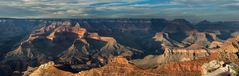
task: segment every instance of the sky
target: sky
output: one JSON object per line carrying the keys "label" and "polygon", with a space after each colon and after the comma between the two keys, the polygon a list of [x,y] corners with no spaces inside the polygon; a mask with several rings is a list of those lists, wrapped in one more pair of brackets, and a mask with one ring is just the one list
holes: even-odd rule
{"label": "sky", "polygon": [[160,18],[171,19],[182,18],[193,21],[198,21],[207,19],[213,21],[239,21],[239,0],[0,0],[0,17],[5,18]]}

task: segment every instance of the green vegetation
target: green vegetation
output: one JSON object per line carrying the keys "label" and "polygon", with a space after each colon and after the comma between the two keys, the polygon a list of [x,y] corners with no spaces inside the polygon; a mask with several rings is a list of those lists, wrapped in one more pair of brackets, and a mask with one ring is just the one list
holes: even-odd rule
{"label": "green vegetation", "polygon": [[239,67],[234,67],[236,68],[232,68],[236,71],[237,75],[239,75]]}

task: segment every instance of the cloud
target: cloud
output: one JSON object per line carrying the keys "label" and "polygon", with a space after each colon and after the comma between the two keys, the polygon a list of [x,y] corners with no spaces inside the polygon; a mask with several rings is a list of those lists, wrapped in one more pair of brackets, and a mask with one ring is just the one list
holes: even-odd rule
{"label": "cloud", "polygon": [[[35,13],[46,15],[50,17],[57,17],[54,15],[58,15],[58,17],[62,17],[69,16],[69,17],[74,16],[88,16],[92,13],[93,15],[97,14],[92,12],[94,11],[96,12],[101,10],[96,10],[98,9],[103,9],[107,6],[114,6],[108,8],[112,10],[114,9],[118,9],[115,6],[119,4],[128,4],[142,1],[146,1],[144,0],[0,0],[0,5],[10,7],[12,7],[8,10],[12,10],[10,11],[15,12],[19,11],[13,8],[18,7],[19,9],[23,9],[20,11],[24,11],[26,12],[31,13],[35,15],[38,17],[37,14],[34,14]],[[26,17],[32,17],[34,16],[29,16],[26,14],[24,14],[20,16],[26,15]],[[15,14],[15,16],[19,16],[21,15]],[[104,3],[104,5],[98,5],[101,4]],[[27,12],[29,11],[31,11],[31,12]],[[4,8],[6,7],[1,7]],[[10,15],[5,15],[8,16]],[[46,16],[41,16],[44,17]],[[4,15],[3,13],[2,15]],[[96,6],[93,6],[94,5]]]}
{"label": "cloud", "polygon": [[[229,14],[228,15],[232,14],[231,15],[232,18],[226,18],[229,19],[237,19],[239,18],[235,13],[239,13],[238,6],[239,0],[0,0],[0,17],[9,17],[42,18],[69,18],[73,17],[88,18],[116,18],[123,17],[148,18],[152,18],[159,17],[172,19],[173,18],[186,18],[195,20],[207,18],[214,19],[221,19],[222,17],[219,18],[219,16]],[[220,15],[218,16],[214,16],[216,15]]]}
{"label": "cloud", "polygon": [[173,2],[179,3],[187,5],[193,5],[191,6],[196,5],[218,5],[232,3],[239,2],[239,0],[173,0]]}
{"label": "cloud", "polygon": [[230,4],[225,4],[221,6],[228,8],[229,9],[235,10],[239,10],[239,3],[232,3]]}
{"label": "cloud", "polygon": [[23,17],[27,15],[30,16],[32,16],[40,14],[40,13],[35,11],[21,8],[15,7],[1,6],[0,4],[0,13],[1,11],[0,17],[9,17],[17,15],[20,17]]}

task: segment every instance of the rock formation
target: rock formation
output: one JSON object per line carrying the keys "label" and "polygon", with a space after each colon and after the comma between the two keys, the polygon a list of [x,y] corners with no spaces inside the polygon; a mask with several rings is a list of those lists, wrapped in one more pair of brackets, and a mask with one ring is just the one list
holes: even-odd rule
{"label": "rock formation", "polygon": [[216,60],[212,60],[214,61],[211,61],[208,63],[203,64],[202,67],[202,76],[237,76],[237,72],[233,69],[236,67],[238,67],[236,64],[228,63],[221,61],[221,62]]}
{"label": "rock formation", "polygon": [[198,50],[194,50],[180,49],[174,49],[166,48],[164,54],[156,56],[150,55],[145,57],[145,58],[141,60],[141,59],[134,60],[130,61],[137,66],[144,68],[152,67],[156,66],[160,64],[163,64],[171,62],[180,62],[189,61],[196,60],[196,59],[209,56],[209,52],[206,50],[202,49]]}
{"label": "rock formation", "polygon": [[[11,75],[16,76],[21,75],[42,76],[40,75],[61,76],[67,75],[78,76],[84,75],[89,76],[130,76],[134,75],[145,76],[183,76],[188,75],[193,76],[204,75],[209,75],[215,72],[207,72],[208,69],[211,70],[212,68],[205,68],[205,66],[212,66],[209,61],[216,60],[225,62],[224,64],[228,62],[232,63],[239,64],[238,57],[239,40],[238,36],[238,27],[234,25],[239,23],[237,22],[214,22],[204,21],[195,25],[183,19],[176,19],[172,21],[161,19],[70,19],[66,21],[65,19],[46,19],[32,20],[28,21],[28,19],[24,20],[0,20],[0,25],[10,25],[4,29],[0,28],[0,35],[2,36],[6,35],[6,37],[0,37],[0,47],[5,46],[9,46],[6,48],[0,48],[0,50],[6,49],[5,54],[1,52],[0,53],[4,58],[1,62],[0,73],[4,75]],[[19,36],[19,40],[14,41],[18,36],[13,35],[15,32],[21,32],[15,34]],[[219,68],[225,68],[221,63]],[[29,29],[24,27],[29,26]],[[13,36],[13,39],[9,38]],[[17,26],[18,24],[22,26]],[[28,32],[23,32],[25,30]],[[5,45],[8,44],[12,46]],[[23,22],[25,23],[18,23]]]}
{"label": "rock formation", "polygon": [[[74,70],[79,71],[88,69],[102,66],[108,63],[108,59],[119,55],[129,58],[133,58],[136,55],[140,55],[141,51],[132,48],[126,47],[118,43],[117,42],[113,37],[106,37],[100,36],[96,33],[97,36],[92,35],[92,33],[88,33],[85,28],[81,28],[78,23],[74,26],[72,26],[70,22],[65,22],[61,23],[54,23],[48,26],[44,26],[38,30],[34,31],[30,36],[30,37],[21,43],[15,50],[11,51],[5,56],[4,63],[8,63],[13,65],[17,68],[13,68],[20,71],[26,70],[26,66],[30,66],[34,67],[47,62],[51,60],[57,62],[59,65],[59,67],[64,67],[70,65],[70,68]],[[19,62],[14,62],[17,61]]]}

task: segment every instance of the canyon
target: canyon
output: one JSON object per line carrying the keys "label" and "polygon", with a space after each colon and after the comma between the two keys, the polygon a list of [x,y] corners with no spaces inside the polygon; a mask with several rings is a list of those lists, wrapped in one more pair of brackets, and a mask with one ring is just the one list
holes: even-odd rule
{"label": "canyon", "polygon": [[[193,24],[184,19],[167,20],[163,19],[0,19],[0,31],[1,39],[0,44],[1,58],[0,73],[6,76],[67,76],[136,76],[186,76],[198,76],[202,75],[207,76],[213,75],[221,72],[219,68],[224,68],[223,65],[227,65],[233,68],[238,68],[239,63],[238,59],[239,53],[239,37],[238,32],[239,26],[239,22],[235,21],[221,22],[210,22],[205,20],[196,24]],[[209,72],[210,68],[205,68],[205,66],[210,66],[214,64],[218,64],[215,70]],[[230,75],[234,75],[234,72],[226,72]],[[222,64],[219,64],[221,60]]]}

